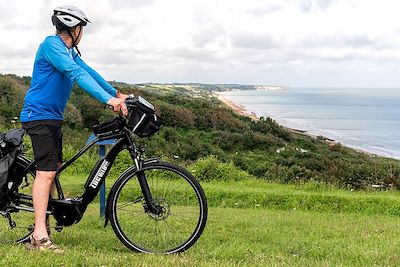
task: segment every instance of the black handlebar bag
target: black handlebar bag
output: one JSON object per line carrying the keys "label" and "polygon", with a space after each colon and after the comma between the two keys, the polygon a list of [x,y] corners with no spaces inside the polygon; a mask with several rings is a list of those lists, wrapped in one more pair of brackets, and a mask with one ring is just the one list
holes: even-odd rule
{"label": "black handlebar bag", "polygon": [[133,132],[140,137],[146,137],[150,136],[159,131],[162,122],[160,118],[155,114],[155,110],[154,106],[143,98],[139,96],[139,97],[131,99],[126,100],[125,102],[129,110],[130,110],[128,120],[128,128]]}
{"label": "black handlebar bag", "polygon": [[4,203],[6,197],[9,190],[14,187],[19,185],[15,174],[15,161],[17,154],[22,151],[23,134],[26,132],[22,129],[16,129],[6,133],[0,133],[0,204]]}

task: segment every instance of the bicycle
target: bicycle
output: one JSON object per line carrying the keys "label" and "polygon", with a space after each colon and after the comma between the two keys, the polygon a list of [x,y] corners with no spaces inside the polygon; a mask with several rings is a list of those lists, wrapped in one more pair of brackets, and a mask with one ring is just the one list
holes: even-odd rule
{"label": "bicycle", "polygon": [[[105,222],[104,228],[110,222],[113,230],[120,241],[128,248],[136,252],[169,254],[182,252],[188,249],[199,239],[206,225],[208,210],[207,201],[203,190],[198,181],[185,169],[171,163],[165,162],[157,158],[144,158],[145,146],[137,148],[134,135],[141,137],[150,135],[157,131],[159,127],[153,106],[141,97],[131,97],[126,100],[129,113],[127,119],[121,115],[109,121],[94,126],[95,139],[83,147],[56,172],[55,185],[58,198],[51,198],[48,205],[47,214],[54,217],[57,231],[61,231],[65,227],[78,223],[82,218],[88,205],[94,200],[115,159],[120,152],[127,149],[134,164],[123,172],[114,183],[107,198]],[[11,240],[18,243],[26,242],[33,231],[33,206],[29,188],[35,176],[35,162],[21,153],[17,156],[15,164],[16,176],[22,181],[15,191],[9,193],[7,200],[0,213],[4,219],[0,220],[0,241]],[[83,194],[79,197],[73,198],[65,198],[59,178],[60,173],[69,166],[97,142],[110,139],[118,139],[105,156],[97,161],[86,181]]]}

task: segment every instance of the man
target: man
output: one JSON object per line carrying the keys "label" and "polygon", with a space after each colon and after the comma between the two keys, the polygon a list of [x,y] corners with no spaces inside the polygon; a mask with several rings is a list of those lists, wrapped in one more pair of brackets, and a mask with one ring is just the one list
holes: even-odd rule
{"label": "man", "polygon": [[55,9],[52,18],[53,24],[56,28],[56,34],[47,37],[38,49],[35,59],[31,85],[25,96],[24,105],[20,115],[22,126],[31,137],[34,155],[37,166],[37,170],[32,192],[35,220],[34,231],[31,237],[31,242],[26,244],[28,249],[51,250],[57,252],[63,251],[53,243],[49,236],[46,224],[46,214],[49,197],[54,188],[53,182],[56,172],[62,161],[62,136],[61,129],[63,121],[63,113],[72,89],[73,82],[77,83],[80,87],[101,102],[113,106],[114,111],[122,110],[123,114],[127,115],[127,108],[124,101],[128,96],[119,92],[108,83],[96,72],[82,61],[77,45],[80,43],[83,33],[83,26],[90,22],[84,13],[78,8],[71,6],[63,6]]}

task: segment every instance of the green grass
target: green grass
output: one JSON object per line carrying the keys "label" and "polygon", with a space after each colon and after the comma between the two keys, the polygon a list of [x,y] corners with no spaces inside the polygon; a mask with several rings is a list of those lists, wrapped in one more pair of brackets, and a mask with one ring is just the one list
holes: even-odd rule
{"label": "green grass", "polygon": [[[103,228],[104,221],[99,217],[98,203],[92,203],[80,224],[65,229],[60,233],[55,233],[53,238],[66,252],[61,255],[43,252],[27,252],[22,245],[0,245],[0,266],[160,266],[346,266],[400,266],[400,218],[396,210],[400,210],[399,192],[361,192],[341,190],[313,183],[300,186],[292,186],[266,183],[261,181],[246,180],[241,182],[216,182],[202,183],[210,202],[209,220],[206,229],[199,241],[189,250],[181,255],[169,256],[135,254],[124,247],[115,236],[110,226]],[[65,177],[64,182],[67,187],[72,187],[71,193],[75,193],[79,186],[73,187],[82,177]]]}
{"label": "green grass", "polygon": [[217,207],[256,208],[266,208],[280,210],[293,210],[316,211],[339,212],[362,213],[370,215],[376,214],[400,216],[400,192],[396,191],[373,192],[344,190],[326,186],[316,183],[310,183],[303,185],[287,185],[272,183],[268,183],[258,180],[247,180],[242,182],[221,182],[203,183],[204,188],[209,199],[209,205]]}
{"label": "green grass", "polygon": [[[270,183],[256,179],[246,179],[248,180],[234,182],[230,181],[223,181],[201,182],[208,199],[209,206],[214,207],[253,208],[265,208],[279,210],[293,210],[316,211],[359,213],[370,215],[387,215],[400,216],[400,192],[395,190],[379,191],[361,191],[340,189],[315,182],[297,185],[287,185],[275,183]],[[66,176],[61,179],[63,185],[67,196],[72,197],[79,196],[83,191],[83,186],[86,180],[86,175],[78,175],[76,176]],[[109,191],[117,177],[112,175],[106,182],[106,187]]]}
{"label": "green grass", "polygon": [[115,237],[110,227],[104,229],[96,208],[93,204],[85,218],[80,224],[63,230],[63,232],[54,234],[54,240],[67,251],[62,255],[39,252],[27,252],[21,245],[11,245],[0,247],[1,258],[0,265],[27,266],[47,265],[62,266],[88,265],[93,266],[148,266],[199,265],[208,266],[257,265],[261,266],[284,265],[290,266],[313,265],[345,265],[350,266],[381,265],[390,265],[394,266],[400,264],[400,257],[398,253],[398,246],[400,242],[400,218],[384,216],[367,216],[360,214],[344,214],[291,211],[274,211],[266,209],[249,209],[211,208],[209,222],[203,235],[196,245],[184,254],[177,256],[167,256],[135,254],[126,249]]}

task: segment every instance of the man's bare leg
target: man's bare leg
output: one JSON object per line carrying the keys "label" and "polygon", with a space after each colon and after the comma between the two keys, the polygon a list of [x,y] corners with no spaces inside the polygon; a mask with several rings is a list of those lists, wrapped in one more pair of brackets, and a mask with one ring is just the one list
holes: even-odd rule
{"label": "man's bare leg", "polygon": [[33,236],[35,240],[39,240],[43,238],[47,238],[48,236],[46,226],[46,212],[47,210],[50,191],[56,172],[54,171],[39,171],[39,169],[36,173],[36,177],[33,185],[32,192],[33,204],[34,208],[35,224]]}
{"label": "man's bare leg", "polygon": [[[54,179],[56,178],[54,178],[50,188],[50,198],[54,199],[54,196],[56,188],[56,187]],[[50,228],[50,226],[49,215],[46,215],[46,227],[49,228]],[[58,168],[61,168],[62,164],[63,163],[58,162]],[[48,228],[48,232],[49,234],[49,230]]]}
{"label": "man's bare leg", "polygon": [[[50,192],[50,196],[53,200],[54,198],[55,191],[56,189],[56,185],[54,179],[53,180],[53,181],[51,185]],[[62,163],[60,162],[58,162],[58,168],[59,170],[62,166]]]}

